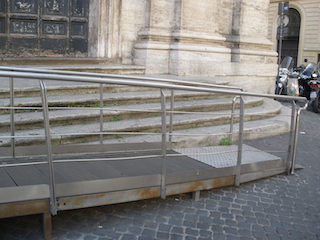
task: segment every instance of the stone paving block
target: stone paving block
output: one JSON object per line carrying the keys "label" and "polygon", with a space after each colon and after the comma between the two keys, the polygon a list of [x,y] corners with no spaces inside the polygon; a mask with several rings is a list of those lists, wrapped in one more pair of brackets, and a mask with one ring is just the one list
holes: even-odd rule
{"label": "stone paving block", "polygon": [[182,240],[185,238],[181,235],[175,234],[171,234],[170,236],[170,240]]}
{"label": "stone paving block", "polygon": [[188,221],[184,221],[183,224],[184,227],[191,228],[195,228],[196,226],[196,222]]}
{"label": "stone paving block", "polygon": [[156,231],[154,230],[149,229],[145,229],[143,230],[141,235],[144,237],[148,237],[149,239],[153,239],[155,237],[156,233]]}
{"label": "stone paving block", "polygon": [[124,234],[123,236],[122,234],[121,240],[136,240],[137,239],[136,235],[130,234]]}
{"label": "stone paving block", "polygon": [[228,226],[224,226],[223,229],[226,234],[232,234],[236,235],[238,231],[237,228]]}
{"label": "stone paving block", "polygon": [[238,236],[227,234],[226,237],[227,240],[238,240],[241,238]]}
{"label": "stone paving block", "polygon": [[128,232],[132,234],[137,235],[141,234],[142,230],[142,228],[136,226],[132,226],[128,228]]}
{"label": "stone paving block", "polygon": [[202,230],[206,230],[210,228],[210,224],[208,223],[202,222],[198,222],[197,224],[197,228]]}
{"label": "stone paving block", "polygon": [[96,240],[97,238],[97,237],[89,235],[85,236],[84,236],[83,240]]}
{"label": "stone paving block", "polygon": [[191,236],[187,236],[186,235],[185,240],[197,240],[197,237]]}
{"label": "stone paving block", "polygon": [[174,226],[173,228],[172,226],[171,233],[176,234],[182,234],[184,231],[185,230],[181,227]]}
{"label": "stone paving block", "polygon": [[207,230],[200,230],[199,233],[200,237],[208,239],[212,238],[212,232]]}
{"label": "stone paving block", "polygon": [[174,218],[174,217],[170,219],[169,220],[169,224],[175,226],[182,226],[183,224],[183,219],[179,218]]}
{"label": "stone paving block", "polygon": [[157,232],[156,237],[158,239],[165,239],[165,240],[169,239],[169,235],[170,237],[169,233],[161,232]]}

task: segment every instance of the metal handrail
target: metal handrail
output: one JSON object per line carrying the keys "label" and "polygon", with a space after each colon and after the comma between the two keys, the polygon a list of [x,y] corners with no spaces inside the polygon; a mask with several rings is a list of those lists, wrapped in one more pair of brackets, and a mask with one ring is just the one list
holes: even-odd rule
{"label": "metal handrail", "polygon": [[281,95],[267,94],[238,91],[222,89],[217,89],[201,87],[187,86],[178,85],[165,83],[157,83],[149,82],[138,80],[125,80],[109,78],[100,78],[88,77],[74,76],[76,77],[54,74],[46,74],[28,73],[18,72],[0,71],[0,76],[5,77],[21,78],[38,79],[52,80],[59,81],[82,82],[102,84],[108,84],[136,86],[156,88],[165,89],[169,89],[189,91],[205,92],[210,93],[219,93],[223,94],[244,96],[261,97],[277,99],[288,100],[294,101],[307,102],[307,99],[303,97],[287,96]]}
{"label": "metal handrail", "polygon": [[237,96],[233,98],[232,101],[231,117],[230,120],[230,128],[229,132],[230,134],[230,138],[233,139],[233,126],[234,122],[235,108],[236,100],[240,97],[238,96]]}
{"label": "metal handrail", "polygon": [[[177,85],[183,83],[178,80],[161,81],[163,80],[141,77],[131,77],[125,78],[115,75],[104,77],[82,75],[78,75],[72,72],[74,76],[70,76],[71,72],[67,75],[59,74],[56,72],[49,73],[49,72],[38,73],[23,72],[20,68],[21,72],[9,71],[0,71],[0,76],[9,78],[13,82],[13,78],[20,78],[39,79],[41,90],[44,120],[45,124],[45,134],[47,145],[48,162],[50,167],[50,199],[51,211],[54,216],[57,212],[55,189],[55,181],[53,165],[51,141],[52,134],[50,133],[50,129],[48,112],[49,110],[47,96],[47,90],[43,81],[64,81],[94,83],[100,84],[100,106],[101,114],[103,114],[102,110],[103,102],[101,87],[105,84],[110,84],[159,88],[161,95],[161,102],[162,142],[161,146],[162,152],[161,154],[162,158],[161,181],[160,190],[162,199],[166,197],[166,177],[167,171],[166,167],[167,149],[167,136],[171,143],[172,127],[167,134],[166,123],[166,116],[169,111],[166,110],[166,99],[164,93],[165,89],[174,90],[194,91],[201,92],[234,95],[240,98],[240,110],[238,151],[237,164],[234,170],[235,182],[236,187],[240,185],[241,166],[242,162],[244,131],[244,96],[272,98],[292,101],[294,105],[292,113],[291,133],[290,137],[289,148],[290,152],[287,165],[290,166],[289,173],[293,173],[295,161],[300,113],[304,108],[297,107],[294,102],[299,101],[307,104],[307,99],[300,97],[287,96],[279,95],[245,92],[238,88],[232,90],[223,88],[216,88],[209,84],[209,86],[200,83],[201,87],[191,84]],[[10,109],[14,110],[13,104],[14,92],[12,87],[10,96],[11,98],[11,104]],[[171,103],[170,112],[174,113],[173,106]],[[104,133],[100,125],[100,131],[101,137]],[[14,124],[14,117],[13,115],[10,122]],[[12,147],[14,152],[15,145],[13,141]],[[15,135],[13,129],[11,134]],[[10,136],[13,138],[16,136]]]}
{"label": "metal handrail", "polygon": [[142,80],[145,81],[145,80],[155,82],[165,82],[178,84],[182,84],[194,86],[210,87],[215,88],[227,89],[231,89],[243,91],[244,90],[240,87],[232,86],[227,86],[215,84],[205,83],[200,82],[188,81],[177,79],[171,79],[155,77],[142,76],[124,75],[109,74],[97,73],[82,72],[70,71],[64,71],[47,69],[31,68],[22,68],[14,67],[0,66],[0,71],[8,71],[36,73],[53,74],[70,75],[74,76],[93,77],[109,78],[120,79]]}
{"label": "metal handrail", "polygon": [[[66,71],[47,69],[31,68],[27,68],[4,66],[0,66],[0,70],[6,71],[25,72],[52,74],[58,74],[78,76],[108,78],[121,79],[144,80],[154,82],[163,82],[177,84],[181,84],[193,86],[197,86],[214,88],[221,89],[232,89],[236,90],[243,91],[243,89],[239,87],[233,86],[228,86],[213,84],[198,82],[190,81],[186,81],[178,79],[171,79],[155,77],[140,76],[124,75],[106,74],[98,73],[80,72],[70,71]],[[169,127],[170,134],[173,130],[173,121],[174,99],[174,92],[175,91],[171,90],[170,103],[170,111],[169,116],[170,120]],[[103,117],[103,86],[101,83],[99,88],[100,106],[100,131],[103,131],[103,127],[102,123]],[[171,147],[172,145],[172,137],[173,136],[169,135],[169,141]],[[100,143],[102,143],[102,134],[100,138]]]}

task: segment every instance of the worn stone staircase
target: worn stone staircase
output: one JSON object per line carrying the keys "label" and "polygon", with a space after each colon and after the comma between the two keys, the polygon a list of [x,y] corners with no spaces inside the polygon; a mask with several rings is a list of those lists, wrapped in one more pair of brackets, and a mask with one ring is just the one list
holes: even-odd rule
{"label": "worn stone staircase", "polygon": [[[103,130],[111,132],[121,132],[122,134],[112,134],[104,135],[104,142],[114,143],[123,142],[132,142],[159,141],[161,137],[160,97],[160,93],[158,89],[143,88],[139,87],[115,86],[109,85],[104,88],[104,108],[103,115],[104,123]],[[99,121],[100,117],[99,102],[99,89],[97,84],[64,83],[56,81],[48,83],[49,106],[54,108],[49,112],[52,138],[53,142],[62,144],[92,142],[98,141]],[[173,119],[173,130],[179,135],[172,138],[175,146],[213,145],[218,144],[221,138],[231,137],[235,142],[237,137],[237,123],[233,134],[229,133],[231,113],[232,97],[227,95],[189,92],[185,91],[175,91],[175,101],[174,110],[188,112],[183,114],[175,113]],[[23,145],[44,143],[43,115],[41,109],[41,101],[38,81],[22,79],[17,79],[15,85],[15,106],[37,108],[30,110],[15,110],[15,121],[16,135],[20,137],[16,139],[16,145]],[[269,135],[273,135],[288,131],[290,111],[277,102],[269,99],[245,97],[245,138],[257,138]],[[1,138],[10,135],[10,110],[0,110],[0,146],[10,146],[10,138]],[[0,106],[9,106],[9,89],[5,79],[1,79],[2,84],[0,90]],[[146,132],[150,135],[131,135],[131,132]],[[169,108],[169,91],[167,96],[167,108]],[[66,111],[58,107],[70,107]],[[220,80],[220,84],[230,84]],[[26,138],[20,138],[22,136],[33,136]],[[240,118],[236,116],[235,123]],[[141,110],[148,110],[148,112],[141,112]],[[209,132],[215,134],[207,136]]]}
{"label": "worn stone staircase", "polygon": [[0,66],[9,66],[32,67],[48,69],[77,71],[82,72],[93,72],[115,74],[145,74],[145,67],[141,66],[133,65],[125,65],[120,63],[120,59],[113,59],[105,58],[107,59],[99,58],[55,58],[35,57],[30,58],[0,58]]}

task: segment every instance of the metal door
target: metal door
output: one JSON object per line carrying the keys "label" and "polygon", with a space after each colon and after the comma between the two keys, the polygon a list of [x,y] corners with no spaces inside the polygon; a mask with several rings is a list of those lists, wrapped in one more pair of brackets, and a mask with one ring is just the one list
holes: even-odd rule
{"label": "metal door", "polygon": [[2,57],[35,56],[51,56],[55,57],[60,56],[78,57],[88,56],[88,24],[89,0],[0,0],[0,52]]}

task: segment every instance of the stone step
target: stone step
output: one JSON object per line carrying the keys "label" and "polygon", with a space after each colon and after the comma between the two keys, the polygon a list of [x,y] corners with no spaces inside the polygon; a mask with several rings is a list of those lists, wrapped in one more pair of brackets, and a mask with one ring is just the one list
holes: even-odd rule
{"label": "stone step", "polygon": [[120,59],[98,58],[64,58],[60,57],[54,58],[38,57],[30,58],[26,57],[24,58],[4,58],[0,59],[0,65],[7,66],[32,67],[43,68],[47,69],[66,70],[86,72],[94,72],[114,74],[145,74],[145,66],[130,65],[122,64]]}
{"label": "stone step", "polygon": [[[85,83],[74,82],[52,81],[46,81],[47,91],[49,95],[60,95],[79,94],[96,93],[100,93],[99,84]],[[16,97],[23,97],[40,96],[40,91],[39,80],[33,79],[26,79],[14,78],[14,93]],[[222,79],[211,78],[201,77],[185,77],[169,75],[137,75],[143,77],[162,78],[174,80],[180,80],[197,82],[208,83],[219,85],[229,85],[230,82]],[[129,86],[119,85],[113,85],[104,85],[104,92],[120,92],[143,91],[150,90],[150,88]],[[0,98],[10,98],[10,86],[8,78],[0,77]]]}
{"label": "stone step", "polygon": [[[159,103],[145,103],[141,104],[112,106],[103,109],[104,121],[109,122],[135,118],[144,118],[159,115],[161,107]],[[79,109],[75,108],[76,109],[62,110],[50,110],[50,126],[67,125],[78,124],[82,123],[95,122],[99,121],[100,115],[100,110],[96,108]],[[214,111],[231,109],[232,102],[230,98],[223,98],[219,99],[197,100],[176,101],[174,105],[174,111]],[[43,114],[41,110],[37,112],[33,112],[15,113],[15,127],[17,130],[43,128]],[[0,130],[5,131],[9,131],[10,127],[10,114],[2,114],[0,117]],[[246,108],[257,106],[263,104],[263,98],[258,98],[248,97],[245,104]],[[141,112],[141,110],[147,111],[151,112]],[[237,103],[236,107],[238,107]]]}
{"label": "stone step", "polygon": [[[173,122],[175,130],[180,129],[197,129],[202,127],[226,124],[230,122],[230,110],[222,110],[203,113],[199,112],[180,114],[175,114]],[[74,125],[53,127],[51,128],[52,138],[53,142],[68,143],[75,143],[92,141],[99,138],[97,134],[99,131],[99,123],[91,123],[87,124],[78,124]],[[110,132],[147,132],[153,135],[161,132],[161,116],[156,116],[154,117],[122,120],[104,123],[104,130]],[[249,121],[271,117],[281,112],[282,105],[275,101],[268,99],[264,99],[264,103],[260,106],[247,109],[245,119]],[[27,139],[17,138],[17,144],[34,144],[43,142],[44,138],[40,136],[44,134],[43,129],[35,129],[33,130],[23,130],[15,132],[17,136],[27,136]],[[115,133],[107,137],[120,138],[125,137]],[[10,140],[8,139],[2,141],[1,145],[9,145]],[[9,133],[2,132],[0,136],[8,136]]]}
{"label": "stone step", "polygon": [[[225,124],[186,129],[174,130],[172,138],[172,147],[186,148],[198,146],[212,146],[219,145],[222,139],[231,139],[233,143],[238,142],[239,130],[239,124],[234,124],[232,135],[230,132],[230,123]],[[244,124],[244,139],[249,140],[267,137],[286,133],[290,130],[291,109],[280,104],[279,114],[275,114],[274,116],[268,115],[270,117],[256,120],[246,121]],[[133,143],[156,142],[161,142],[161,135],[155,135],[152,134],[148,135],[141,135],[121,137],[103,140],[103,143],[107,144],[120,143]],[[280,103],[269,99],[268,102],[273,105],[273,104],[277,105]],[[93,143],[98,143],[98,141],[94,141]]]}
{"label": "stone step", "polygon": [[118,64],[120,63],[120,59],[103,58],[77,58],[67,57],[69,58],[63,57],[26,57],[14,58],[6,57],[0,59],[0,65],[9,66],[17,66],[24,67],[31,66],[42,67],[51,66],[49,67],[68,65],[89,65],[87,64],[94,65],[113,65]]}
{"label": "stone step", "polygon": [[[122,92],[118,92],[104,93],[104,104],[108,106],[128,104],[136,104],[148,102],[159,102],[160,96],[160,90],[152,91],[144,91]],[[79,94],[75,95],[71,94],[67,95],[52,95],[48,97],[49,106],[54,106],[58,107],[67,106],[99,106],[99,94],[93,93],[95,94]],[[190,100],[208,99],[223,98],[227,95],[219,94],[215,94],[200,92],[179,91],[175,91],[175,101]],[[16,107],[42,107],[41,96],[35,97],[25,97],[15,98],[14,103]],[[8,107],[10,104],[10,99],[6,98],[0,98],[0,106],[4,107]]]}
{"label": "stone step", "polygon": [[50,69],[50,66],[45,66],[43,67],[47,69],[62,70],[67,71],[88,72],[100,73],[111,74],[124,74],[139,75],[144,74],[145,70],[145,66],[129,65],[104,65],[98,66],[95,64],[90,65],[86,64],[88,65],[68,65],[52,66]]}
{"label": "stone step", "polygon": [[[73,83],[71,82],[67,83],[63,83],[59,81],[52,81],[47,83],[47,91],[49,96],[73,95],[78,94],[99,94],[100,89],[98,84],[80,83]],[[40,95],[39,81],[34,80],[24,79],[24,81],[21,85],[25,87],[15,88],[14,91],[14,95],[19,98],[26,97],[39,97]],[[123,92],[144,91],[148,90],[152,90],[151,88],[117,85],[104,85],[103,91],[110,93]],[[9,82],[5,83],[2,83],[3,87],[0,90],[0,98],[10,98]],[[2,81],[1,77],[0,81]],[[29,81],[30,83],[26,83]]]}

